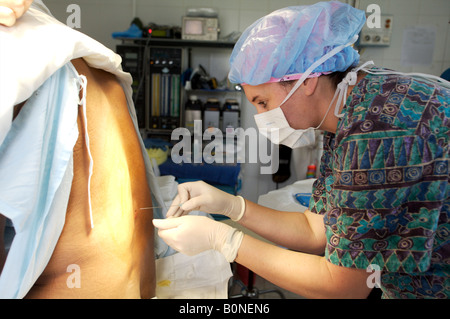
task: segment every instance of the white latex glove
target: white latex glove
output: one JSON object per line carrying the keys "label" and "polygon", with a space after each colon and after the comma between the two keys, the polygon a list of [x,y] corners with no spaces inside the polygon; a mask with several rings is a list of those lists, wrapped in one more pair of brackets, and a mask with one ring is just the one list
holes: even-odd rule
{"label": "white latex glove", "polygon": [[33,0],[0,0],[0,24],[7,26],[13,26],[18,18],[19,18],[27,11],[31,4],[32,4]]}
{"label": "white latex glove", "polygon": [[181,216],[183,217],[164,219],[153,219],[154,226],[158,228],[158,235],[170,246],[176,250],[186,255],[191,256],[195,255],[207,250],[214,249],[220,252],[224,255],[228,262],[233,262],[236,257],[243,238],[244,234],[236,229],[223,223],[215,221],[209,218],[202,216]]}
{"label": "white latex glove", "polygon": [[245,210],[245,200],[240,196],[235,196],[220,190],[202,181],[195,182],[189,182],[178,185],[178,194],[174,199],[172,206],[168,211],[166,217],[177,217],[188,214],[190,211],[197,210],[212,214],[221,214],[226,216],[235,221],[239,221],[243,217]]}

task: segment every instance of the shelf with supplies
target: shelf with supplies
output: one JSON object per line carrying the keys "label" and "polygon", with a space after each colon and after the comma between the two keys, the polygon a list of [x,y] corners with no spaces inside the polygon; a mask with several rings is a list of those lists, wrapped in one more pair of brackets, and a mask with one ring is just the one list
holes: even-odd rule
{"label": "shelf with supplies", "polygon": [[193,90],[191,91],[186,91],[187,99],[185,106],[185,126],[193,135],[194,131],[195,120],[202,120],[202,131],[213,128],[218,128],[225,134],[231,128],[233,133],[236,128],[240,127],[240,116],[241,112],[240,108],[241,100],[239,91],[221,90]]}
{"label": "shelf with supplies", "polygon": [[133,44],[142,45],[158,46],[169,47],[187,47],[185,48],[194,47],[220,48],[227,48],[232,49],[236,43],[231,41],[217,40],[187,40],[168,38],[131,38],[119,37],[115,39],[122,41],[122,44],[133,43]]}
{"label": "shelf with supplies", "polygon": [[[225,109],[229,94],[234,94],[238,92],[233,88],[208,89],[204,88],[197,89],[185,88],[186,82],[192,79],[186,75],[186,70],[192,70],[191,63],[192,48],[219,48],[232,49],[235,43],[227,41],[208,41],[159,38],[116,38],[122,42],[116,45],[116,51],[122,58],[122,66],[125,72],[129,72],[133,78],[132,88],[139,128],[145,137],[158,137],[168,140],[173,130],[179,127],[186,127],[186,116],[192,115],[185,109],[185,105],[189,100],[191,95],[201,96],[205,105],[209,99],[217,99],[221,104],[218,110],[222,119],[222,113],[230,111]],[[201,109],[201,119],[206,115],[210,115],[210,110]],[[216,119],[218,114],[212,113]],[[233,120],[236,126],[239,122]],[[216,120],[213,123],[220,125]],[[205,98],[205,94],[210,96]]]}

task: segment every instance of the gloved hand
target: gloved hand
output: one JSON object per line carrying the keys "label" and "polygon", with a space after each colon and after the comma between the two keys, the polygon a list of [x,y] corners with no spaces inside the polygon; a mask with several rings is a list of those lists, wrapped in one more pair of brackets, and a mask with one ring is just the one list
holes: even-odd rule
{"label": "gloved hand", "polygon": [[34,0],[0,0],[0,25],[13,26],[18,18],[20,18],[28,9],[33,1]]}
{"label": "gloved hand", "polygon": [[226,216],[235,221],[239,221],[243,217],[245,210],[245,200],[240,196],[235,196],[220,190],[202,181],[198,181],[196,182],[192,182],[180,184],[178,187],[178,194],[172,203],[172,206],[167,213],[166,217],[177,217],[188,214],[190,211],[197,210],[213,214],[221,214]]}
{"label": "gloved hand", "polygon": [[153,219],[154,226],[158,228],[158,234],[169,246],[182,253],[189,256],[195,255],[207,250],[214,249],[220,252],[224,255],[228,262],[233,262],[236,257],[243,238],[244,234],[236,229],[223,223],[215,221],[207,217],[201,216],[181,216],[183,217],[164,219]]}

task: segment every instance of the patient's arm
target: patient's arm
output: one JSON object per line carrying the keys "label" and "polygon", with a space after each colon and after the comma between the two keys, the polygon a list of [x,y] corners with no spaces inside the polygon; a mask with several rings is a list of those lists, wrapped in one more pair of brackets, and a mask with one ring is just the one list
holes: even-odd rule
{"label": "patient's arm", "polygon": [[0,214],[0,274],[1,274],[6,258],[6,254],[4,242],[4,231],[6,222],[6,218],[4,216]]}

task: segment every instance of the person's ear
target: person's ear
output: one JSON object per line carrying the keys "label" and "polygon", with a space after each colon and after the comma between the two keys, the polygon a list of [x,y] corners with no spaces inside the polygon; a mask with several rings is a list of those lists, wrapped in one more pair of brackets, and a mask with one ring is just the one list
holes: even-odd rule
{"label": "person's ear", "polygon": [[311,77],[313,78],[308,78],[304,81],[302,85],[303,87],[303,91],[306,96],[309,96],[313,94],[317,88],[318,87],[319,77]]}

